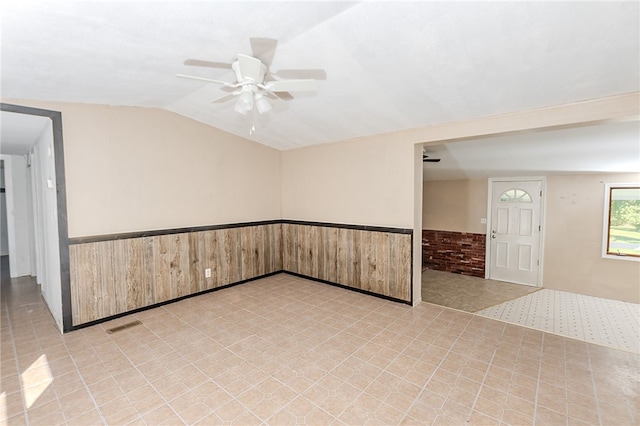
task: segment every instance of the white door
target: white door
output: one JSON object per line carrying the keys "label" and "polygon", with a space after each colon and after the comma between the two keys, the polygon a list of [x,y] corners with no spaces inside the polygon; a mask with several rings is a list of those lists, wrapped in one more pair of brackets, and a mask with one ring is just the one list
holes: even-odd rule
{"label": "white door", "polygon": [[542,210],[542,180],[525,180],[503,181],[492,180],[491,185],[491,198],[490,203],[491,209],[489,235],[488,240],[489,258],[488,278],[498,280],[536,286],[541,284],[539,277],[540,269],[541,226]]}

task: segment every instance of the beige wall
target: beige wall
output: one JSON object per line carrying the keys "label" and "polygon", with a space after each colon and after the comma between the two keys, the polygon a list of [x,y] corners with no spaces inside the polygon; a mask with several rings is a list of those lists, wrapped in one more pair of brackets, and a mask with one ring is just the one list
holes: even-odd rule
{"label": "beige wall", "polygon": [[640,262],[625,260],[602,258],[602,245],[604,189],[604,183],[640,182],[640,175],[596,175],[550,176],[547,181],[543,282],[543,287],[636,303],[640,303]]}
{"label": "beige wall", "polygon": [[487,205],[488,183],[487,179],[477,179],[475,180],[459,180],[425,181],[423,185],[423,229],[452,231],[459,232],[486,234],[486,224],[481,224],[481,218],[487,218]]}
{"label": "beige wall", "polygon": [[148,230],[276,219],[280,219],[280,152],[276,150],[221,131],[170,112],[154,109],[74,104],[12,101],[14,104],[38,107],[62,112],[69,233],[70,237]]}
{"label": "beige wall", "polygon": [[409,228],[413,228],[414,178],[414,148],[412,144],[398,143],[392,138],[371,138],[315,146],[282,152],[282,189],[283,199],[282,210],[283,218],[288,219]]}

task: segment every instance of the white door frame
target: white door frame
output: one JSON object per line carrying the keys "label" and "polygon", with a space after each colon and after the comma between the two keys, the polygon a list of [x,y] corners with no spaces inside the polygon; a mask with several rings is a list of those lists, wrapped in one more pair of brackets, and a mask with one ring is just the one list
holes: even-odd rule
{"label": "white door frame", "polygon": [[9,263],[10,277],[12,278],[17,277],[17,265],[16,258],[17,254],[14,218],[14,199],[13,176],[11,157],[7,155],[1,155],[1,157],[4,162],[5,186],[5,200],[7,227],[8,248],[9,254]]}
{"label": "white door frame", "polygon": [[531,177],[504,177],[488,178],[487,218],[485,259],[485,279],[489,279],[491,275],[491,234],[488,230],[492,229],[493,185],[494,182],[540,181],[542,189],[542,194],[540,202],[540,225],[541,227],[539,235],[539,266],[536,287],[542,287],[544,250],[545,216],[546,182],[546,177],[542,176],[533,176]]}
{"label": "white door frame", "polygon": [[[30,170],[27,159],[21,155],[14,155],[0,154],[0,158],[4,161],[5,169],[5,183],[7,231],[9,258],[10,277],[14,278],[34,275],[35,261],[33,219],[32,221],[33,208],[32,204]],[[17,182],[15,172],[21,174]]]}

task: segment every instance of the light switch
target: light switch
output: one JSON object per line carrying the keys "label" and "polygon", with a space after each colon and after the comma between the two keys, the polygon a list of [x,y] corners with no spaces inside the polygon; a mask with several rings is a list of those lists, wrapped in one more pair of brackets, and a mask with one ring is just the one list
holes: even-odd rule
{"label": "light switch", "polygon": [[487,224],[487,218],[481,218],[480,221],[481,224]]}
{"label": "light switch", "polygon": [[51,179],[47,179],[47,187],[51,189],[54,187],[53,182],[53,180]]}

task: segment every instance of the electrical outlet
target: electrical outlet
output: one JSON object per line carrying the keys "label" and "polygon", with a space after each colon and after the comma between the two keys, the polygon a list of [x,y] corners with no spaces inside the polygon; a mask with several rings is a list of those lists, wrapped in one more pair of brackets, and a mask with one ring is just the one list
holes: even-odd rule
{"label": "electrical outlet", "polygon": [[210,268],[206,268],[205,271],[205,278],[210,278],[211,276],[211,270]]}

